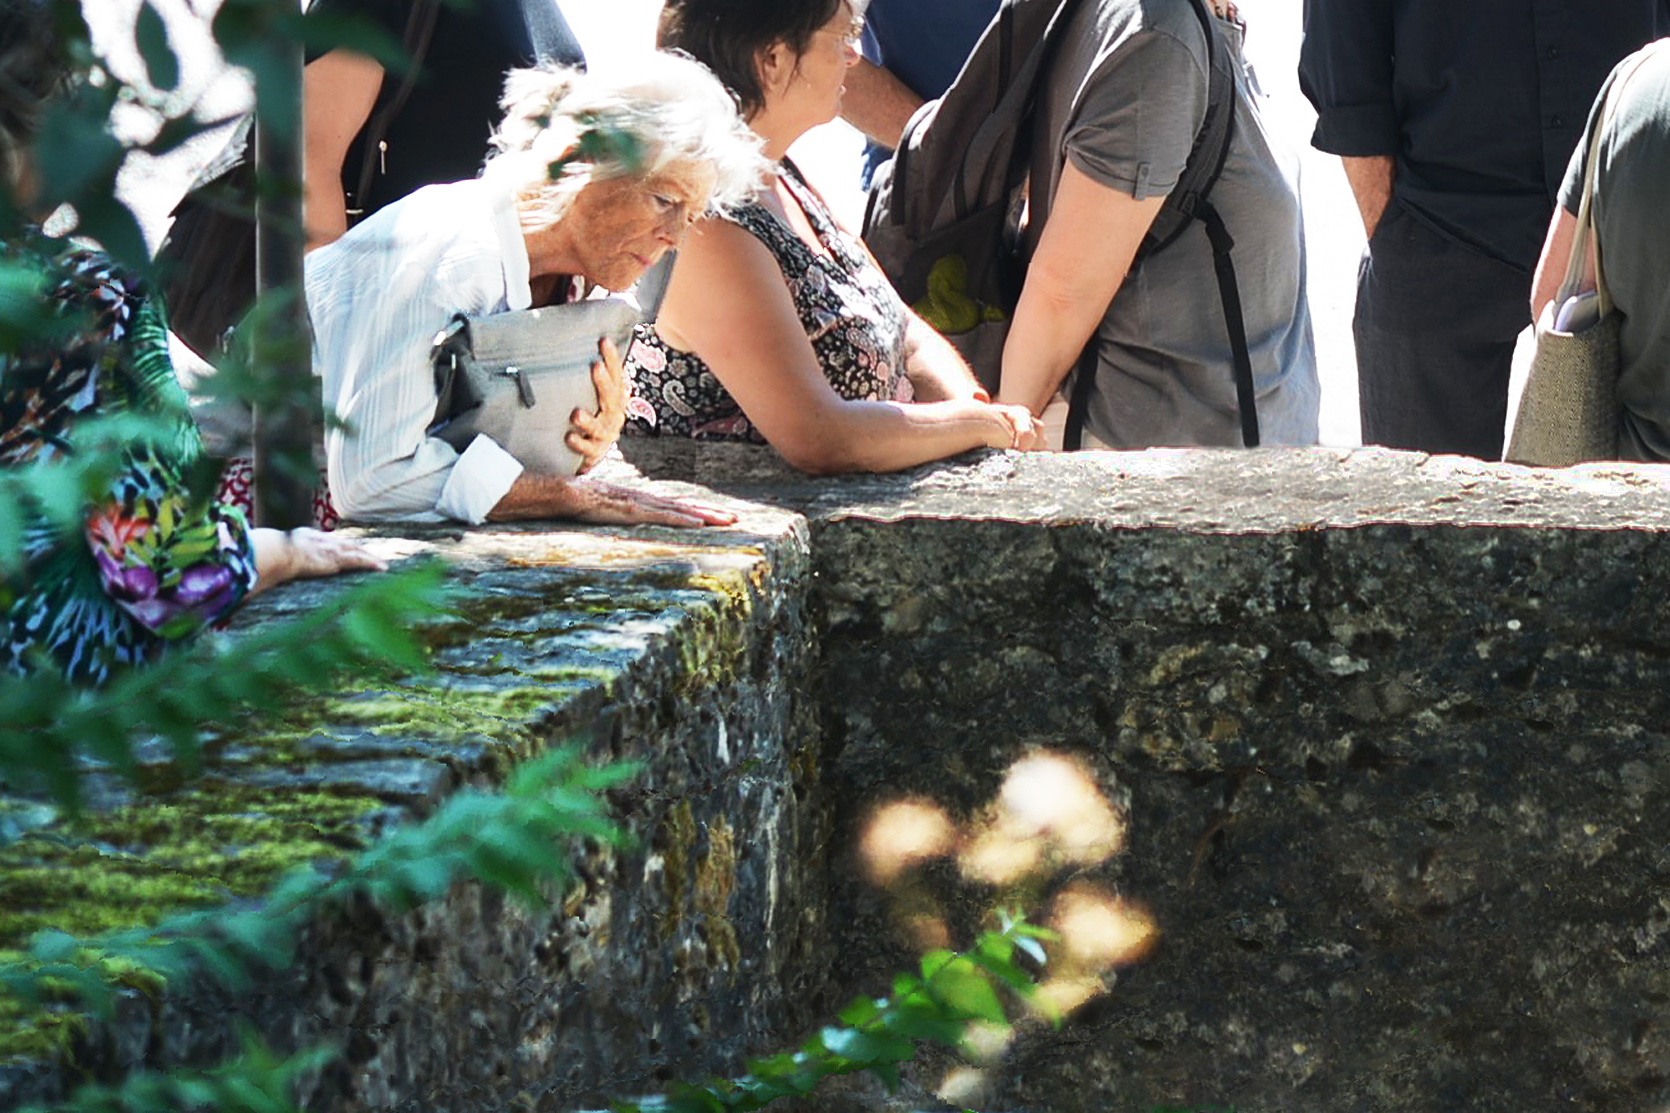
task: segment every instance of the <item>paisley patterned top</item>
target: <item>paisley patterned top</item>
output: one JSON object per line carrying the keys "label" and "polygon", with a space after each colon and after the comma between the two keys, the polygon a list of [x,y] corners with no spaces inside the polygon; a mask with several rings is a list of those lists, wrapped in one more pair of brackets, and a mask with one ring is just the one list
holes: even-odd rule
{"label": "paisley patterned top", "polygon": [[167,643],[190,636],[225,614],[246,595],[257,579],[252,539],[242,513],[208,499],[215,476],[202,473],[200,443],[171,365],[163,316],[139,283],[97,252],[77,250],[32,231],[9,243],[0,242],[0,264],[44,275],[47,309],[44,327],[64,330],[49,343],[6,344],[0,351],[0,468],[19,468],[69,457],[91,422],[122,414],[150,419],[149,430],[126,443],[105,499],[88,508],[81,530],[65,533],[29,507],[20,526],[22,568],[0,568],[0,669],[24,674],[38,662],[57,668],[72,682],[99,684],[117,668],[151,659]]}
{"label": "paisley patterned top", "polygon": [[[864,248],[840,227],[791,162],[783,160],[783,180],[829,255],[814,251],[782,219],[755,201],[740,207],[727,217],[761,241],[779,263],[800,319],[827,378],[839,395],[848,400],[913,399],[910,381],[904,375],[903,344],[908,316],[902,301]],[[699,439],[765,443],[763,437],[698,355],[673,349],[649,325],[639,326],[625,363],[631,386],[625,433],[684,436]]]}

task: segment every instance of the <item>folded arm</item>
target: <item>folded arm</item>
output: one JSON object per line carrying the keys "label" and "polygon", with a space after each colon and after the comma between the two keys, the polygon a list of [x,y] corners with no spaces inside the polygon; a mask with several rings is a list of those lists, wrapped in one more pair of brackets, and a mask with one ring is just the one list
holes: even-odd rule
{"label": "folded arm", "polygon": [[963,396],[924,404],[844,400],[829,384],[797,314],[781,270],[767,249],[744,229],[718,218],[701,223],[683,246],[656,327],[670,344],[698,354],[766,439],[791,465],[814,474],[895,470],[982,446],[1007,447],[1031,443],[1031,423],[1025,416]]}

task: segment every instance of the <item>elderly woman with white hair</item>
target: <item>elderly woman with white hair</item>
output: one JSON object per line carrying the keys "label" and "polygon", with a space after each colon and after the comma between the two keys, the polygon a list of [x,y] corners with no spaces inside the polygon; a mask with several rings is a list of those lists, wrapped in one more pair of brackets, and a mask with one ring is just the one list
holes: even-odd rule
{"label": "elderly woman with white hair", "polygon": [[[531,471],[485,434],[459,449],[427,432],[439,400],[428,360],[433,338],[457,314],[476,316],[562,303],[585,296],[593,287],[624,291],[667,251],[677,248],[693,221],[750,193],[763,168],[757,141],[740,121],[730,97],[706,69],[688,58],[657,52],[610,76],[547,68],[511,71],[502,104],[505,114],[479,179],[422,188],[374,215],[307,258],[306,289],[325,404],[347,424],[326,434],[327,465],[332,496],[343,517],[361,520],[460,520],[471,523],[553,517],[676,525],[723,524],[734,519],[721,512],[581,478]],[[600,408],[574,411],[566,443],[590,465],[615,441],[623,423],[625,392],[620,353],[604,340],[593,372]],[[584,142],[609,132],[617,143]]]}

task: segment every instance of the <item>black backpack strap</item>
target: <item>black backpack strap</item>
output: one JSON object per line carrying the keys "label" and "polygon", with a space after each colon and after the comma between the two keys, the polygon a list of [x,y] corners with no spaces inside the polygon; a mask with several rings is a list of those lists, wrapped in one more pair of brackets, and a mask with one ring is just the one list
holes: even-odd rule
{"label": "black backpack strap", "polygon": [[1202,28],[1207,53],[1208,91],[1206,108],[1183,171],[1139,247],[1132,266],[1173,242],[1197,216],[1199,207],[1210,194],[1223,170],[1232,139],[1236,100],[1232,58],[1223,48],[1208,0],[1189,0]]}
{"label": "black backpack strap", "polygon": [[[1207,107],[1182,175],[1137,251],[1132,270],[1153,253],[1167,247],[1196,219],[1203,223],[1212,246],[1217,283],[1230,342],[1238,410],[1244,447],[1256,447],[1260,442],[1255,385],[1233,257],[1234,238],[1208,197],[1224,170],[1233,136],[1236,95],[1231,59],[1222,51],[1206,0],[1191,0],[1205,36],[1209,77]],[[1093,337],[1077,367],[1070,396],[1063,448],[1079,449],[1097,361],[1087,357],[1094,345]]]}
{"label": "black backpack strap", "polygon": [[357,189],[353,196],[355,205],[363,208],[382,161],[381,148],[390,127],[408,100],[420,76],[438,17],[441,0],[414,0],[409,12],[402,44],[408,56],[408,65],[394,94],[388,101],[373,111],[362,131],[360,172]]}
{"label": "black backpack strap", "polygon": [[1234,240],[1218,211],[1209,201],[1203,201],[1197,212],[1204,224],[1213,249],[1214,263],[1232,354],[1234,377],[1244,447],[1257,447],[1261,441],[1256,406],[1256,393],[1237,279],[1232,257]]}

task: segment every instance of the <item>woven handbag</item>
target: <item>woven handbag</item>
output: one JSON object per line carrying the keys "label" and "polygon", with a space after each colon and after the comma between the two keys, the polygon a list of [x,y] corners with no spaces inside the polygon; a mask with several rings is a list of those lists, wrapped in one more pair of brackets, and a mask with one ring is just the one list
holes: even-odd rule
{"label": "woven handbag", "polygon": [[[1599,143],[1619,91],[1635,70],[1631,66],[1610,83],[1594,116],[1585,163],[1584,183],[1566,272],[1556,297],[1543,310],[1535,326],[1535,349],[1504,452],[1506,461],[1539,466],[1561,466],[1616,457],[1620,410],[1617,388],[1620,369],[1619,322],[1605,279],[1594,232],[1593,205]],[[1584,269],[1591,241],[1596,249],[1595,290],[1584,290]]]}

